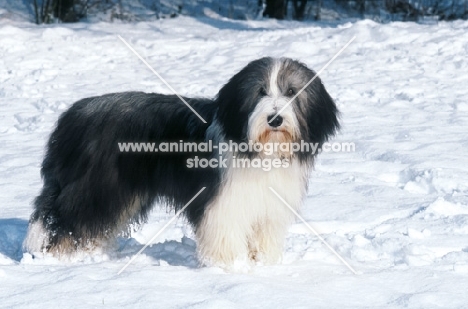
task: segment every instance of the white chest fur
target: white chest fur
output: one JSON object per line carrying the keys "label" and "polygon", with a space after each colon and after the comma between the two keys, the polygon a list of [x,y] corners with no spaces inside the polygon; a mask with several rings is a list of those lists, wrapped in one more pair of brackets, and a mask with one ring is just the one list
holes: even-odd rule
{"label": "white chest fur", "polygon": [[268,189],[271,187],[277,192],[295,209],[299,209],[306,191],[306,185],[308,174],[308,168],[293,160],[287,168],[282,167],[264,171],[260,168],[228,168],[218,195],[207,208],[203,219],[197,230],[198,247],[202,263],[228,267],[238,260],[245,260],[258,261],[266,263],[276,263],[281,257],[285,235],[289,226],[294,218],[294,213]]}

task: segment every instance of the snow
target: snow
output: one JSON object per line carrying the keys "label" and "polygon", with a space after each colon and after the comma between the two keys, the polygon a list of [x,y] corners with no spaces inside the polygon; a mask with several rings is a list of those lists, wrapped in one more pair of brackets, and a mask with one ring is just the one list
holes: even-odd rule
{"label": "snow", "polygon": [[[138,23],[86,23],[39,26],[9,18],[0,20],[0,228],[0,307],[69,308],[109,307],[274,308],[402,308],[462,308],[468,305],[468,160],[468,86],[468,23],[460,21],[427,25],[397,22],[383,25],[368,20],[344,23],[305,23],[271,21],[236,21],[225,18],[180,18]],[[321,153],[310,183],[309,193],[301,214],[360,274],[354,275],[298,220],[289,230],[283,261],[280,265],[257,267],[248,273],[227,273],[215,267],[197,267],[196,246],[191,229],[179,218],[121,274],[116,274],[129,260],[174,214],[161,208],[155,209],[147,224],[133,232],[131,239],[120,239],[118,248],[89,254],[74,260],[60,261],[47,256],[35,259],[21,250],[33,201],[41,186],[39,170],[46,140],[60,113],[78,99],[111,92],[135,90],[169,93],[165,85],[116,37],[121,34],[181,95],[213,97],[223,83],[251,60],[264,56],[296,58],[318,71],[353,35],[355,40],[322,75],[322,80],[341,110],[343,127],[334,142],[355,142],[357,151],[349,153]]]}

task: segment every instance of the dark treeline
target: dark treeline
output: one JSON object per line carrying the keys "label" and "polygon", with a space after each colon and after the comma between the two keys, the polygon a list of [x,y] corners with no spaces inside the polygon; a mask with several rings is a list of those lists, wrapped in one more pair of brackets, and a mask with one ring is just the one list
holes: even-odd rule
{"label": "dark treeline", "polygon": [[[266,18],[304,20],[338,19],[347,17],[360,18],[369,18],[379,21],[399,20],[404,21],[416,21],[428,17],[438,20],[468,19],[468,0],[236,0],[176,0],[172,1],[156,0],[31,0],[36,24],[58,22],[76,22],[84,19],[91,15],[103,13],[111,20],[117,19],[130,21],[135,20],[152,19],[174,17],[180,14],[193,15],[207,8],[222,16],[235,19],[256,18],[262,16]],[[139,16],[131,9],[135,7],[141,11],[142,7],[146,12],[144,16]]]}

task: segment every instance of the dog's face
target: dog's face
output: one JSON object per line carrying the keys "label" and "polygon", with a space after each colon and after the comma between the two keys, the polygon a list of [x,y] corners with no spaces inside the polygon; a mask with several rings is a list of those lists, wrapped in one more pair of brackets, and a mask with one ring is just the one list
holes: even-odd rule
{"label": "dog's face", "polygon": [[285,58],[278,59],[268,58],[261,58],[250,63],[238,73],[220,90],[217,99],[219,105],[218,116],[228,139],[238,142],[245,142],[249,141],[264,143],[286,143],[303,141],[310,143],[324,143],[338,128],[338,112],[335,104],[318,77],[306,87],[307,83],[314,78],[315,73],[299,62]]}

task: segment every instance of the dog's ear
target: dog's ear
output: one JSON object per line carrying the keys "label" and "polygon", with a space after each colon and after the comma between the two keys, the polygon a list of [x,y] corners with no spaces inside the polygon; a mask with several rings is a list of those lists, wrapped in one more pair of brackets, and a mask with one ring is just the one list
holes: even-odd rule
{"label": "dog's ear", "polygon": [[311,107],[307,118],[309,129],[308,136],[310,141],[318,143],[321,145],[334,135],[340,129],[339,120],[339,112],[334,101],[325,88],[322,82],[318,77],[307,89],[307,93],[308,103]]}
{"label": "dog's ear", "polygon": [[224,129],[227,138],[237,141],[241,141],[247,137],[248,121],[249,116],[262,96],[262,91],[264,84],[268,77],[268,69],[272,62],[271,58],[266,57],[251,62],[239,72],[230,79],[228,83],[221,88],[215,100],[218,105],[218,111],[217,116]]}
{"label": "dog's ear", "polygon": [[244,122],[248,115],[247,113],[241,111],[242,99],[242,95],[239,90],[240,77],[236,75],[230,79],[228,83],[221,88],[217,96],[216,101],[218,108],[217,117],[227,138],[232,140],[239,141],[243,135],[244,130],[243,126],[245,126],[239,122]]}

